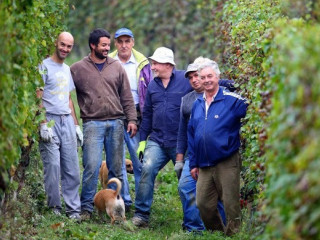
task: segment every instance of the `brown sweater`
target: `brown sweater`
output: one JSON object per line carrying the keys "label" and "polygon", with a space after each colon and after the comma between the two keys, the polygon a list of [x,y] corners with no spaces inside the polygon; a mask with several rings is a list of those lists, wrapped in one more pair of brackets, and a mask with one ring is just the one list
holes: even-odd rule
{"label": "brown sweater", "polygon": [[70,67],[77,94],[78,103],[80,108],[80,115],[83,121],[96,120],[126,119],[130,122],[136,123],[137,119],[137,115],[127,75],[124,69],[119,62],[109,57],[108,56],[101,72],[98,69],[89,56],[82,58],[82,60],[75,63]]}

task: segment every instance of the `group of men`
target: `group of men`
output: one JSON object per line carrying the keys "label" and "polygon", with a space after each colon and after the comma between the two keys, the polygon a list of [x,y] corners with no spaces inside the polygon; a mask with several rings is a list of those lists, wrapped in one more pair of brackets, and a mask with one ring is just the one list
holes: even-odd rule
{"label": "group of men", "polygon": [[[241,162],[238,151],[240,144],[239,132],[242,118],[246,115],[247,101],[233,92],[233,82],[229,80],[219,80],[220,72],[217,64],[209,59],[199,58],[184,71],[176,69],[173,51],[165,47],[157,48],[149,59],[134,49],[134,35],[130,29],[122,28],[115,32],[115,46],[117,50],[109,54],[111,37],[105,29],[96,29],[90,33],[89,40],[90,54],[74,64],[70,68],[63,62],[72,49],[74,41],[72,35],[67,32],[61,33],[55,43],[56,49],[52,56],[44,60],[40,68],[45,87],[36,91],[46,112],[46,118],[40,126],[40,152],[44,168],[44,181],[49,206],[55,214],[60,215],[62,210],[59,190],[61,177],[61,188],[66,207],[66,215],[70,218],[78,220],[90,219],[93,209],[93,199],[97,189],[98,175],[104,150],[106,162],[109,170],[108,178],[117,177],[123,184],[122,194],[127,212],[132,204],[125,166],[125,149],[127,148],[133,164],[135,183],[135,211],[132,220],[133,224],[140,227],[148,226],[153,198],[155,179],[160,170],[171,160],[175,166],[175,170],[179,179],[179,191],[184,213],[183,228],[189,231],[220,230],[229,235],[236,233],[240,225],[239,184]],[[77,120],[70,94],[75,88],[83,125],[83,135]],[[81,197],[79,196],[80,176],[77,152],[77,138],[83,152],[83,170]]]}

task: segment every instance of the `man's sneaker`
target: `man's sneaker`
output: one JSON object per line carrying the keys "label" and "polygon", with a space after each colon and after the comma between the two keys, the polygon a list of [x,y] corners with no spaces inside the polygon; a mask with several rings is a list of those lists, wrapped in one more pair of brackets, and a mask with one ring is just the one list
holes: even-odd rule
{"label": "man's sneaker", "polygon": [[132,219],[132,222],[135,226],[140,227],[148,227],[148,222],[136,216],[135,215]]}
{"label": "man's sneaker", "polygon": [[68,216],[68,218],[72,220],[75,220],[77,222],[81,222],[81,218],[79,214],[78,213],[74,213]]}
{"label": "man's sneaker", "polygon": [[53,214],[57,216],[61,216],[61,210],[56,208],[53,208],[52,210]]}
{"label": "man's sneaker", "polygon": [[80,217],[82,221],[87,220],[89,220],[91,217],[92,213],[86,210],[83,210],[80,215]]}

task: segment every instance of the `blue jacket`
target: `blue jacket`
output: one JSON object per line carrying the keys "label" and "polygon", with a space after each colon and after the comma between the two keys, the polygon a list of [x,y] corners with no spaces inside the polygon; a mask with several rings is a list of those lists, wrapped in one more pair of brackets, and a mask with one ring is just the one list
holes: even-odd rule
{"label": "blue jacket", "polygon": [[188,154],[190,161],[189,165],[190,169],[197,167],[201,168],[211,166],[215,166],[226,158],[231,156],[234,152],[238,150],[240,146],[240,137],[239,133],[241,125],[241,118],[245,117],[248,104],[246,100],[237,94],[231,92],[225,91],[220,87],[218,92],[214,100],[209,107],[208,112],[206,117],[205,99],[199,97],[194,103],[188,127]]}
{"label": "blue jacket", "polygon": [[181,100],[183,96],[192,90],[188,80],[184,76],[185,71],[173,69],[168,86],[164,89],[161,79],[157,77],[149,83],[144,108],[142,122],[140,128],[140,141],[145,141],[149,135],[149,139],[157,143],[162,147],[176,147],[180,115],[180,110]]}
{"label": "blue jacket", "polygon": [[[187,136],[188,121],[189,121],[194,101],[198,98],[204,95],[202,94],[204,93],[198,93],[195,91],[193,91],[187,94],[182,98],[180,110],[180,120],[178,134],[177,143],[177,147],[176,152],[179,153],[185,154],[186,152],[188,143]],[[233,80],[221,79],[219,81],[219,86],[223,86],[225,90],[230,91],[234,91],[235,89]]]}

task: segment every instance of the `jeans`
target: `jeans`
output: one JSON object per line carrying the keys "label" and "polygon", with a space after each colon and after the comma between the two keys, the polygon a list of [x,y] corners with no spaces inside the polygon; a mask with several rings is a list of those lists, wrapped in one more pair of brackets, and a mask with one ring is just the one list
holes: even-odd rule
{"label": "jeans", "polygon": [[77,150],[77,142],[74,121],[71,115],[55,115],[46,113],[47,121],[54,120],[55,122],[53,128],[53,139],[49,142],[40,141],[39,146],[41,158],[43,162],[44,174],[44,182],[49,208],[56,208],[61,210],[60,187],[60,176],[61,178],[61,191],[66,207],[66,214],[69,215],[76,213],[80,213],[80,199],[78,191],[80,186],[80,174]]}
{"label": "jeans", "polygon": [[[133,169],[135,181],[135,193],[137,194],[140,178],[141,178],[142,164],[138,158],[136,152],[138,148],[140,139],[139,131],[133,138],[130,138],[130,133],[127,133],[127,129],[125,128],[124,128],[124,137],[127,148],[133,165]],[[129,205],[128,206],[132,205],[132,201],[130,195],[130,190],[128,181],[126,168],[125,161],[125,155],[126,149],[124,145],[124,159],[122,168],[123,180],[123,184],[121,192],[122,197],[125,203],[125,205]]]}
{"label": "jeans", "polygon": [[[120,118],[115,120],[97,121],[88,121],[83,124],[84,137],[83,152],[83,167],[84,167],[82,183],[81,202],[81,211],[85,210],[91,212],[93,211],[93,199],[97,189],[98,175],[102,160],[103,147],[105,149],[106,161],[108,168],[108,178],[116,177],[122,182],[123,180],[121,168],[122,168],[123,156],[123,122]],[[113,184],[109,188],[115,189],[117,185]]]}
{"label": "jeans", "polygon": [[[183,227],[188,231],[201,231],[205,229],[205,228],[200,216],[200,213],[196,205],[196,185],[197,181],[193,179],[190,173],[189,164],[189,160],[190,159],[186,158],[182,173],[179,182],[178,189],[182,205],[184,215],[183,222]],[[217,207],[222,219],[225,225],[226,222],[223,204],[221,201],[218,201],[218,205]]]}
{"label": "jeans", "polygon": [[158,173],[171,159],[175,165],[176,149],[175,147],[168,148],[162,147],[157,143],[151,140],[148,140],[144,154],[141,177],[137,194],[136,195],[135,208],[136,210],[134,216],[138,217],[145,221],[149,221],[150,212],[153,199],[154,187],[155,180]]}

